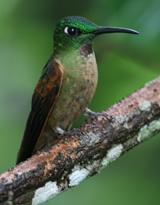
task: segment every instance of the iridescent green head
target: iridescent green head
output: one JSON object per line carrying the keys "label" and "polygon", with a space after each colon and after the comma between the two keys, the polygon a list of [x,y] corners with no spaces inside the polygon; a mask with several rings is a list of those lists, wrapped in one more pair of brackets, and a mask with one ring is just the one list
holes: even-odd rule
{"label": "iridescent green head", "polygon": [[56,25],[54,33],[54,52],[58,53],[62,51],[67,51],[67,52],[71,49],[77,49],[81,46],[85,44],[88,44],[92,43],[92,42],[95,37],[94,33],[92,33],[98,29],[98,26],[90,21],[84,18],[76,16],[71,16],[59,20]]}
{"label": "iridescent green head", "polygon": [[82,17],[76,16],[70,16],[59,20],[56,25],[54,32],[54,53],[60,54],[61,52],[65,52],[65,51],[69,52],[69,50],[76,50],[80,48],[82,46],[91,44],[93,40],[97,35],[105,33],[120,32],[127,33],[131,33],[138,34],[138,32],[133,30],[121,28],[109,27],[101,27]]}

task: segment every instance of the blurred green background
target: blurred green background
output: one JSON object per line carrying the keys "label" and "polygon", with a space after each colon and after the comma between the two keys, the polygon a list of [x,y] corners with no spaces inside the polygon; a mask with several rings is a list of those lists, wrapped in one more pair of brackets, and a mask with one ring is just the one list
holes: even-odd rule
{"label": "blurred green background", "polygon": [[[85,0],[69,1],[61,0],[29,0],[25,1],[15,0],[1,0],[0,5],[0,111],[0,174],[15,165],[16,157],[21,141],[27,117],[30,110],[31,101],[31,97],[43,67],[50,56],[52,52],[53,29],[57,20],[65,16],[73,15],[77,15],[85,17],[97,24],[104,26],[113,26],[126,27],[138,30],[141,35],[119,34],[108,34],[98,37],[93,44],[97,60],[99,71],[99,80],[97,90],[89,108],[100,112],[134,91],[159,75],[160,60],[160,0],[114,0],[101,0],[97,1]],[[159,204],[160,198],[160,179],[159,175],[160,169],[159,154],[160,140],[157,136],[152,139],[140,145],[127,153],[115,162],[93,177],[83,182],[78,186],[60,195],[46,204],[67,205],[89,205],[87,204],[98,205],[110,204],[113,205],[130,205],[135,204],[142,205]],[[84,121],[83,116],[73,125],[76,126]]]}

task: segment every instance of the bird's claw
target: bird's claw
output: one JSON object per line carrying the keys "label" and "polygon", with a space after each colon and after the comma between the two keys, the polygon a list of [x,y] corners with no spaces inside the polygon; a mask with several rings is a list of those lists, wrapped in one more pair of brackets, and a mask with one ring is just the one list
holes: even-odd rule
{"label": "bird's claw", "polygon": [[112,116],[107,114],[106,112],[98,113],[94,112],[87,108],[86,109],[83,114],[86,115],[94,116],[95,117],[99,115],[102,115],[106,117],[110,122],[114,122],[115,120]]}
{"label": "bird's claw", "polygon": [[110,122],[114,122],[115,121],[114,117],[113,117],[105,112],[104,112],[100,113],[100,114],[105,116],[109,121]]}
{"label": "bird's claw", "polygon": [[80,134],[78,132],[82,133],[80,132],[83,132],[78,128],[74,128],[74,129],[67,131],[66,130],[64,134],[69,135],[73,135]]}

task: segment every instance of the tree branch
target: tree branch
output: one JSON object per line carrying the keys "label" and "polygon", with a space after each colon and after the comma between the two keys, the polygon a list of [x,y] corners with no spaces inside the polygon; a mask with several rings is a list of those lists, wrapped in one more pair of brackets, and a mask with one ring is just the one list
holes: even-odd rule
{"label": "tree branch", "polygon": [[[58,140],[44,150],[39,152],[28,160],[14,167],[0,175],[0,204],[35,204],[33,205],[42,204],[47,201],[68,189],[79,184],[82,181],[98,172],[103,168],[115,160],[127,151],[158,133],[160,130],[160,78],[157,78],[132,94],[123,100],[115,104],[107,110],[94,117],[93,116],[87,119],[85,123],[78,128],[69,131],[67,135]],[[111,115],[113,120],[109,121],[106,114]]]}

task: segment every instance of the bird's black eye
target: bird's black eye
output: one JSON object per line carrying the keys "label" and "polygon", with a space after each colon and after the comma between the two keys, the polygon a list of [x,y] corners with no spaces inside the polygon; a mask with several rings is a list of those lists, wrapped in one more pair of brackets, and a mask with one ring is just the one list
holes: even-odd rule
{"label": "bird's black eye", "polygon": [[72,27],[65,27],[64,32],[65,33],[70,36],[74,37],[80,35],[81,32],[76,28]]}
{"label": "bird's black eye", "polygon": [[72,27],[68,27],[68,34],[72,36],[74,36],[76,33],[76,29]]}

